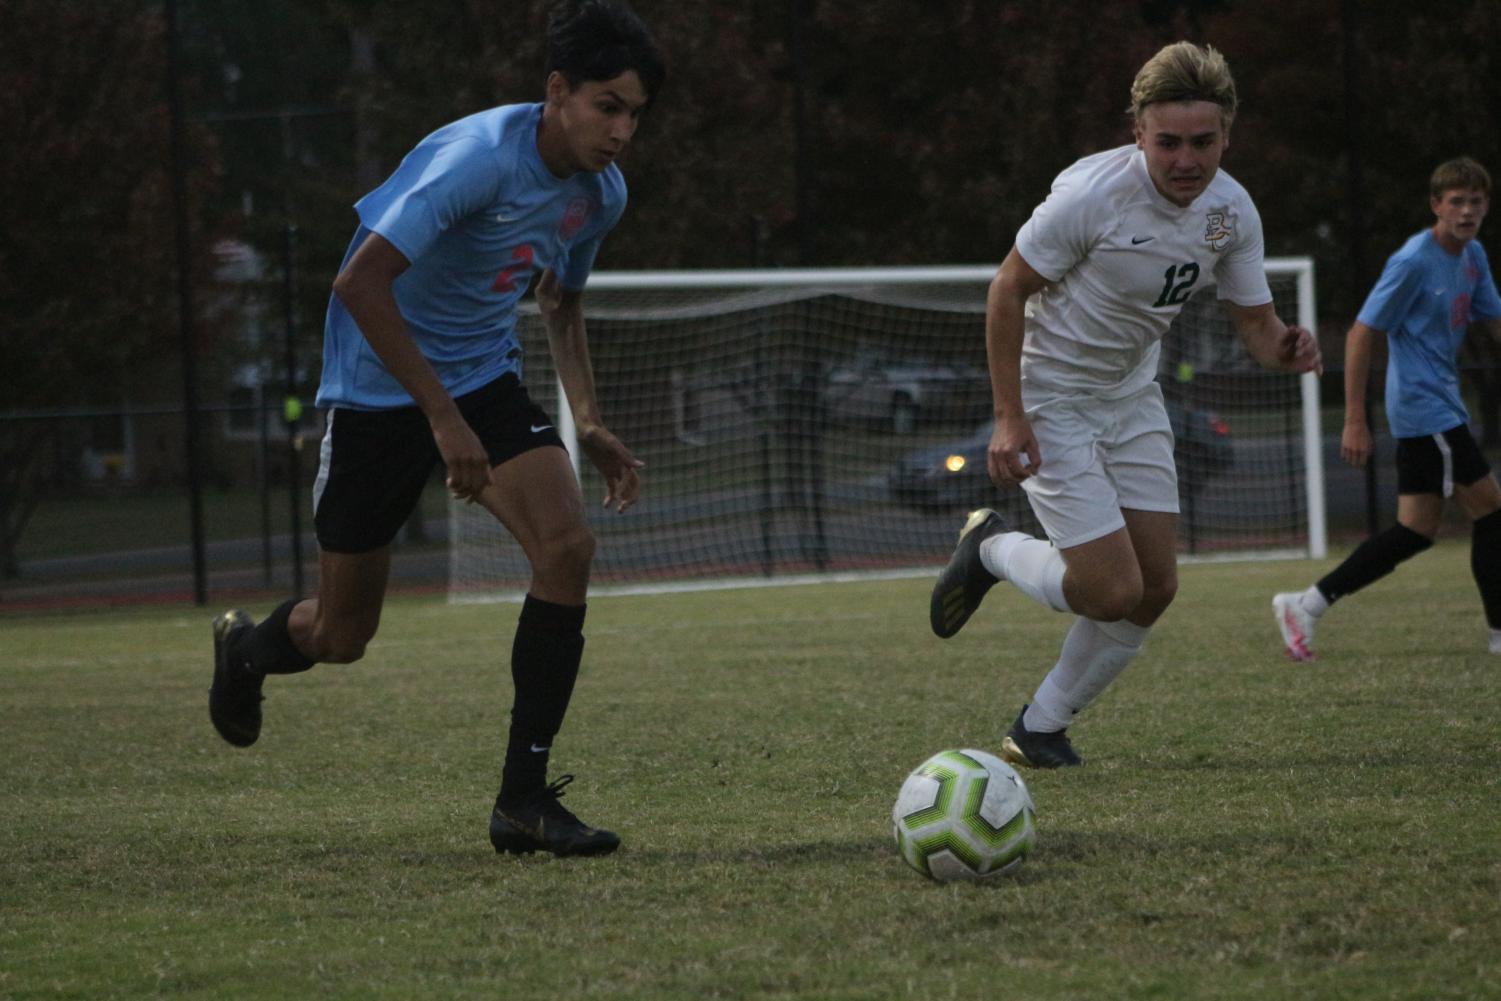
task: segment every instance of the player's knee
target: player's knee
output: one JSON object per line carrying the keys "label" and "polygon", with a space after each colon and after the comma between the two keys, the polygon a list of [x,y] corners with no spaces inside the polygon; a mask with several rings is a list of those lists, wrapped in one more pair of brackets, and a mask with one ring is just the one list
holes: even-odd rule
{"label": "player's knee", "polygon": [[321,659],[325,662],[339,664],[351,664],[363,658],[367,644],[363,642],[351,642],[347,641],[330,645],[328,654]]}
{"label": "player's knee", "polygon": [[360,624],[321,624],[316,633],[319,651],[316,659],[325,663],[348,664],[356,662],[364,656],[369,641],[373,636],[376,629]]}
{"label": "player's knee", "polygon": [[1089,619],[1108,622],[1122,620],[1133,614],[1142,603],[1144,592],[1143,583],[1139,577],[1124,576],[1118,578],[1103,580],[1096,583],[1085,597],[1086,608],[1075,610]]}
{"label": "player's knee", "polygon": [[1398,520],[1400,525],[1416,535],[1423,537],[1431,544],[1438,534],[1441,524],[1441,514],[1425,514],[1419,515],[1410,515]]}
{"label": "player's knee", "polygon": [[596,537],[585,523],[566,536],[562,543],[561,551],[562,561],[566,566],[579,572],[587,573],[592,563],[597,547]]}
{"label": "player's knee", "polygon": [[1178,590],[1178,582],[1175,574],[1168,579],[1144,582],[1143,593],[1137,611],[1148,613],[1154,618],[1166,610],[1175,598]]}
{"label": "player's knee", "polygon": [[1141,604],[1139,593],[1120,592],[1107,597],[1090,617],[1100,621],[1113,622],[1125,619],[1136,611]]}
{"label": "player's knee", "polygon": [[595,535],[586,523],[581,523],[544,541],[536,569],[539,573],[567,578],[587,577],[597,546]]}

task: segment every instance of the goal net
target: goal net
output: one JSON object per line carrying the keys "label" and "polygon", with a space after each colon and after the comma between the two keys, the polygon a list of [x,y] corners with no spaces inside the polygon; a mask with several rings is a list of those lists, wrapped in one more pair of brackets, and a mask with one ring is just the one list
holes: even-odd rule
{"label": "goal net", "polygon": [[[777,271],[598,273],[590,279],[585,306],[599,401],[606,423],[645,463],[643,499],[624,515],[600,507],[605,490],[598,472],[578,454],[538,316],[527,312],[520,323],[529,392],[556,420],[571,448],[598,545],[592,581],[607,590],[697,588],[822,577],[929,572],[947,559],[966,510],[995,506],[1016,526],[1042,535],[1020,491],[1000,491],[987,481],[984,452],[990,429],[990,394],[984,346],[984,305],[994,267]],[[1173,419],[1180,481],[1180,545],[1185,554],[1323,555],[1323,504],[1316,379],[1266,372],[1249,359],[1211,290],[1190,300],[1162,344],[1160,381]],[[450,504],[451,600],[509,599],[525,591],[530,571],[518,544],[482,508]],[[1312,265],[1308,259],[1274,259],[1267,262],[1277,310],[1285,320],[1313,328]]]}

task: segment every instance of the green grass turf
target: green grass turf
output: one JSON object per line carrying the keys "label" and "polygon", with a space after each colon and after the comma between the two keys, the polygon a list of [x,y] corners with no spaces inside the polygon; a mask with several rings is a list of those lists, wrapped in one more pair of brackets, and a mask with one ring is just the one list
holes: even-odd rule
{"label": "green grass turf", "polygon": [[505,664],[517,608],[393,599],[365,662],[269,682],[262,742],[245,752],[221,743],[206,721],[210,612],[183,608],[0,619],[0,821],[0,998],[616,998],[1433,999],[1501,997],[1501,658],[1488,656],[1464,544],[1443,544],[1332,612],[1321,628],[1316,666],[1283,661],[1268,604],[1273,590],[1305,586],[1328,562],[1184,566],[1180,595],[1139,659],[1072,731],[1088,766],[1062,773],[1025,773],[1038,808],[1039,842],[1016,876],[978,887],[931,884],[899,861],[890,834],[890,806],[907,771],[942,747],[992,748],[1053,659],[1067,621],[1001,588],[955,640],[936,641],[926,628],[926,580],[597,599],[590,609],[585,667],[553,764],[578,774],[563,803],[624,837],[619,854],[598,860],[496,857],[485,838],[511,685]]}

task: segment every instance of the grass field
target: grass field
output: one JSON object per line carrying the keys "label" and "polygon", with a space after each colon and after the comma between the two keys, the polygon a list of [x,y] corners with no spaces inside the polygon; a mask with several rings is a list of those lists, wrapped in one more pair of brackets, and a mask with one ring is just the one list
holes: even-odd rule
{"label": "grass field", "polygon": [[1038,809],[1039,843],[1017,876],[986,886],[937,886],[904,867],[891,844],[889,811],[906,771],[942,747],[992,748],[1053,657],[1067,620],[999,590],[958,638],[941,643],[926,631],[926,580],[597,599],[590,609],[585,669],[553,764],[578,775],[564,804],[623,835],[622,851],[600,861],[495,857],[485,836],[510,685],[505,663],[517,608],[395,599],[364,663],[269,682],[262,742],[245,752],[223,745],[206,721],[210,612],[192,608],[0,619],[0,804],[0,998],[605,998],[1432,999],[1501,997],[1501,658],[1488,656],[1465,544],[1445,543],[1327,617],[1316,666],[1281,659],[1267,602],[1272,591],[1305,584],[1328,563],[1219,564],[1184,567],[1180,595],[1138,661],[1073,730],[1088,766],[1064,773],[1026,773]]}

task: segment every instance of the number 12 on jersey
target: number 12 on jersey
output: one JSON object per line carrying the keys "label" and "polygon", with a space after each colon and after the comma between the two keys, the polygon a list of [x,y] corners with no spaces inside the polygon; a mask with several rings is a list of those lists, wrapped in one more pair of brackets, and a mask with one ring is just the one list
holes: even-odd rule
{"label": "number 12 on jersey", "polygon": [[1194,284],[1196,283],[1200,273],[1199,264],[1192,262],[1169,266],[1164,273],[1164,285],[1161,293],[1152,306],[1157,307],[1172,305],[1180,305],[1186,301]]}

